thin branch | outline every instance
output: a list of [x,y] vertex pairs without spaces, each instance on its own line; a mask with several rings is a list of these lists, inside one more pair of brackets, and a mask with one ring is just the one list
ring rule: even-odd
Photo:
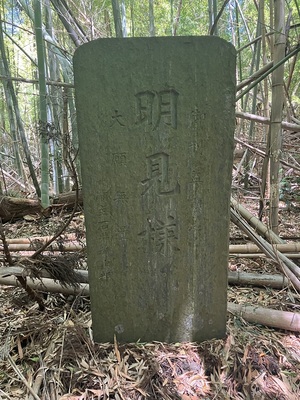
[[[265,157],[267,156],[265,152],[250,145],[235,137],[234,140],[240,144],[248,148],[252,151],[258,154],[263,157]],[[296,171],[300,172],[300,167],[298,167],[289,163],[285,162],[284,160],[280,159],[281,164],[293,169]]]
[[236,101],[240,100],[243,96],[247,93],[260,82],[266,78],[267,76],[284,63],[290,58],[297,54],[300,50],[300,45],[297,45],[295,49],[291,52],[279,62],[262,75],[255,81],[251,84],[242,92],[236,97]]
[[210,31],[210,35],[213,35],[215,30],[217,26],[217,24],[222,15],[223,12],[225,8],[229,1],[230,0],[225,0],[218,14],[215,19]]
[[[253,114],[236,111],[236,117],[243,119],[249,120],[268,125],[271,123],[269,118],[264,117]],[[283,121],[282,120],[281,125],[283,129],[295,132],[300,132],[300,125],[296,124],[294,124],[287,122]]]
[[69,153],[68,152],[69,164],[73,172],[73,176],[75,183],[74,183],[76,195],[75,194],[75,199],[74,206],[72,212],[70,216],[64,225],[60,228],[56,234],[39,249],[30,257],[34,260],[39,255],[52,243],[59,237],[60,237],[72,221],[78,206],[79,191],[79,187],[78,180],[74,163]]
[[[27,284],[26,278],[22,276],[18,276],[15,278],[19,281],[18,282],[24,289],[28,294],[31,298],[39,304],[39,308],[42,312],[45,309],[44,302],[41,296],[38,294],[30,287]],[[0,218],[0,235],[3,245],[3,249],[6,259],[7,263],[11,266],[15,265],[14,264],[14,263],[11,256],[8,245],[6,241],[6,237],[4,231],[2,223],[2,221]]]
[[7,357],[8,361],[15,372],[19,378],[29,391],[32,395],[35,400],[41,400],[41,398],[35,393],[22,373],[19,369],[18,367],[11,356],[8,353]]
[[[8,80],[21,82],[28,83],[33,83],[35,84],[39,82],[37,79],[29,79],[13,77],[9,77],[2,75],[0,75],[0,79],[4,80]],[[47,80],[46,83],[48,85],[63,87],[65,87],[74,88],[74,84],[70,83],[62,82],[56,82]]]

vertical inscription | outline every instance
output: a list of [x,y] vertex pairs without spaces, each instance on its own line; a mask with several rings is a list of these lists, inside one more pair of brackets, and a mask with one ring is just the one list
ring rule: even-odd
[[104,255],[102,256],[107,256],[110,245],[111,237],[111,224],[109,220],[103,220],[98,223],[97,228],[97,235],[99,238],[99,242],[98,246],[99,250]]
[[[140,182],[143,188],[142,197],[149,196],[152,198],[157,196],[161,198],[160,209],[153,210],[149,210],[152,216],[148,218],[143,231],[138,234],[143,238],[147,248],[150,252],[163,255],[165,257],[170,257],[175,250],[179,250],[178,245],[178,220],[175,212],[170,204],[169,200],[165,202],[164,197],[168,198],[180,193],[180,185],[174,178],[171,186],[169,183],[170,179],[169,168],[169,154],[162,152],[158,152],[146,157],[147,163],[147,178]],[[157,217],[159,215],[166,215],[166,218]]]
[[[112,196],[113,206],[115,217],[115,221],[114,234],[115,238],[118,238],[125,242],[129,231],[128,229],[127,210],[129,199],[127,192],[124,190],[125,188],[121,186]],[[120,171],[127,167],[127,152],[117,152],[112,154],[112,161],[116,174],[119,175]]]
[[201,195],[200,190],[204,183],[202,175],[203,174],[201,170],[199,169],[193,169],[191,172],[191,176],[192,180],[187,184],[187,199],[193,201],[197,198],[201,198]]
[[115,227],[114,234],[117,235],[116,237],[120,238],[125,241],[128,230],[128,220],[127,211],[129,200],[128,194],[125,191],[121,190],[120,191],[116,191],[113,197],[114,212],[115,218]]
[[205,116],[201,111],[198,106],[195,106],[193,110],[191,111],[190,116],[190,125],[193,130],[197,130],[199,123]]

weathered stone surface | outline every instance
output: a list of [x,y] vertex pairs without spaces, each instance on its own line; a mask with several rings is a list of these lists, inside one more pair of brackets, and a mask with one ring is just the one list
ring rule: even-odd
[[115,333],[119,341],[200,341],[211,338],[221,338],[225,333],[226,309],[229,202],[233,148],[235,82],[235,51],[231,45],[216,37],[171,37],[163,38],[101,39],[83,45],[77,50],[74,59],[76,98],[87,234],[87,245],[94,339],[99,342],[112,341]]

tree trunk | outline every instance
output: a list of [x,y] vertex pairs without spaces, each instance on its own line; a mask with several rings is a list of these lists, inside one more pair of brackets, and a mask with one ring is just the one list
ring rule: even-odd
[[[35,199],[17,198],[5,196],[0,196],[0,217],[4,222],[13,220],[21,218],[29,214],[45,215],[45,212],[39,201]],[[59,209],[63,207],[70,208],[74,207],[76,196],[76,192],[72,191],[60,195],[53,200],[51,208]],[[82,197],[82,192],[83,191],[79,190],[78,204],[82,204],[83,200]],[[50,211],[50,209],[46,211],[46,216]]]

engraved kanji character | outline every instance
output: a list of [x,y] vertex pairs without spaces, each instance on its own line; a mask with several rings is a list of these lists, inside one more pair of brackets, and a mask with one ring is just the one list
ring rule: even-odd
[[150,91],[143,91],[145,92],[140,92],[136,94],[135,95],[137,103],[137,123],[145,123],[152,126],[153,101],[154,102],[155,93]]
[[175,89],[169,89],[158,92],[158,117],[154,129],[157,128],[162,119],[165,124],[171,126],[175,129],[177,128],[177,98],[179,94]]
[[170,195],[179,193],[180,189],[179,183],[177,181],[174,188],[168,191],[169,179],[168,175],[169,163],[169,156],[167,153],[161,152],[147,157],[147,162],[148,176],[146,180],[140,181],[145,188],[143,195],[147,193],[152,187],[158,195]]
[[114,115],[112,115],[111,120],[112,118],[112,122],[110,126],[111,127],[116,123],[123,127],[125,126],[120,119],[123,117],[118,111],[119,110],[114,110]]
[[175,89],[166,89],[158,92],[152,91],[145,91],[135,94],[137,106],[137,119],[136,123],[141,124],[145,123],[148,125],[152,126],[152,130],[156,129],[162,121],[166,125],[170,126],[175,129],[177,128],[177,98],[179,94]]
[[113,162],[115,165],[124,166],[126,165],[127,161],[127,156],[126,152],[122,152],[120,153],[113,153]]
[[122,191],[118,192],[117,192],[115,197],[114,200],[114,201],[118,207],[126,206],[128,202],[128,198],[125,192],[120,192]]
[[148,219],[147,229],[139,234],[139,235],[144,237],[152,243],[154,251],[162,254],[165,256],[169,256],[173,250],[179,250],[177,245],[178,237],[178,233],[177,222],[174,216],[169,215],[166,222],[159,219],[154,218],[154,220]]
[[171,216],[168,216],[168,220],[166,223],[157,219],[156,223],[156,227],[154,238],[154,243],[157,248],[158,252],[165,254],[167,254],[170,248],[177,249],[175,242],[178,239],[177,234],[177,228],[175,218]]

